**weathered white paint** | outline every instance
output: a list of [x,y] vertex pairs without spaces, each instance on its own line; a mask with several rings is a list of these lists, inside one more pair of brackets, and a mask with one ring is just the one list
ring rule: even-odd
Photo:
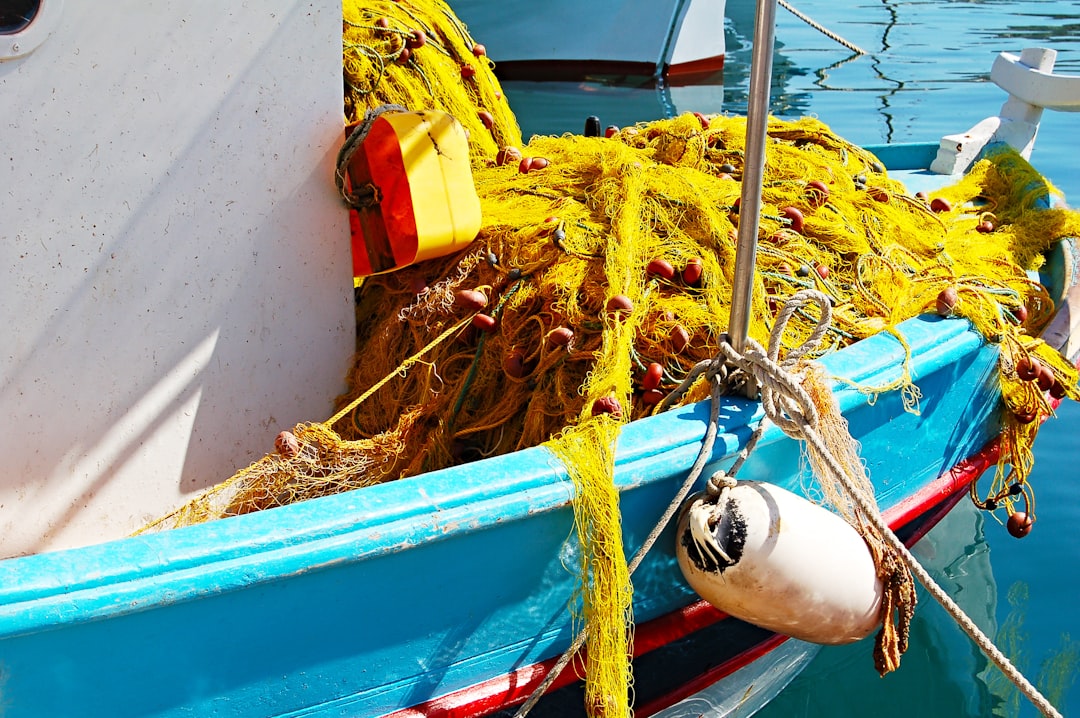
[[0,350],[0,554],[11,555],[94,542],[124,534],[272,449],[275,433],[299,421],[325,419],[341,389],[354,340],[347,216],[335,195],[331,166],[342,136],[341,7],[334,0],[262,0],[250,3],[68,0],[54,32],[32,53],[0,64],[0,310],[6,332]]

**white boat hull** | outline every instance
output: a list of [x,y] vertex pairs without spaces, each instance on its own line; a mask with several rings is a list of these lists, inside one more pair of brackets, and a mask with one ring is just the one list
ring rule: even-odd
[[452,5],[477,42],[484,44],[501,77],[512,79],[566,79],[602,75],[667,75],[673,79],[714,74],[721,70],[725,53],[724,22],[725,0],[609,0],[587,3],[562,0],[541,4],[524,0],[460,0]]
[[23,554],[117,538],[272,449],[274,435],[300,421],[329,414],[354,344],[348,218],[333,190],[332,164],[342,133],[342,88],[340,68],[341,4],[311,0],[275,0],[240,6],[205,1],[192,3],[66,0],[49,36],[30,53],[0,63],[4,158],[0,166],[0,318],[7,331],[0,356],[0,411],[7,429],[0,437],[0,556]]

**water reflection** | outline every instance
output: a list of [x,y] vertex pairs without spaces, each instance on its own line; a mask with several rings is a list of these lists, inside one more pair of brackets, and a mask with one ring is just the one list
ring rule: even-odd
[[502,83],[504,91],[517,116],[525,138],[535,134],[556,135],[567,133],[582,133],[586,118],[591,115],[600,118],[602,127],[631,125],[637,122],[659,119],[690,111],[710,113],[722,112],[725,105],[725,88],[721,76],[716,82],[673,87],[655,83],[651,78],[621,78],[621,82],[605,81],[577,82],[539,82],[515,81]]
[[[586,82],[553,82],[503,81],[503,88],[526,136],[582,132],[586,116],[595,115],[601,119],[601,126],[621,126],[673,116],[687,112],[745,114],[749,81],[752,29],[752,16],[745,16],[744,9],[753,7],[753,3],[731,1],[725,27],[726,58],[723,72],[691,84],[674,84],[656,81],[650,77],[605,77]],[[811,95],[809,89],[791,90],[792,81],[811,73],[786,55],[783,42],[778,42],[774,59],[771,100],[774,114],[789,116],[803,114],[810,109]],[[853,56],[818,71],[824,81],[830,71],[857,57]],[[733,4],[736,9],[735,16],[739,22],[732,21],[730,9]]]
[[[927,715],[981,718],[988,716],[1016,716],[1027,702],[1012,683],[988,660],[937,603],[920,588],[919,605],[911,629],[910,645],[898,671],[880,679],[873,668],[872,639],[849,646],[823,648],[810,667],[758,715],[767,718],[795,715],[808,716],[867,715],[870,708],[878,718],[909,717],[914,706],[924,707]],[[1055,705],[1063,705],[1068,688],[1075,682],[1080,654],[1080,643],[1062,633],[1059,647],[1037,664],[1033,662],[1026,628],[1028,599],[1026,583],[1016,582],[1008,591],[1009,614],[998,626],[996,616],[999,599],[984,515],[966,500],[962,501],[913,551],[932,576],[1008,657]],[[823,690],[825,684],[842,685],[842,690]],[[993,522],[989,530],[1001,530]]]
[[[1038,664],[1033,664],[1030,648],[1030,638],[1026,625],[1029,601],[1029,588],[1027,583],[1018,580],[1010,587],[1007,597],[1010,612],[995,636],[995,644],[1008,656],[1018,670],[1028,677],[1054,706],[1064,706],[1067,691],[1075,681],[1080,663],[1080,642],[1074,640],[1066,633],[1061,634],[1058,647]],[[994,668],[989,667],[978,675],[993,697],[992,713],[996,716],[1009,717],[1018,715],[1026,700],[1018,689],[1002,674]]]

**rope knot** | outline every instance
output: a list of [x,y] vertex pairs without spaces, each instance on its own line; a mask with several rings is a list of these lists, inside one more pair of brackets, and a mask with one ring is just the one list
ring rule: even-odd
[[[695,381],[702,375],[724,395],[742,386],[756,386],[760,388],[763,406],[767,416],[788,434],[796,438],[802,438],[802,427],[816,424],[817,412],[810,398],[802,387],[797,375],[792,373],[800,359],[817,348],[831,324],[831,299],[817,290],[800,290],[786,303],[778,316],[770,337],[768,351],[755,340],[746,337],[743,352],[736,351],[727,332],[719,337],[717,354],[713,359],[700,362],[692,368],[682,382],[657,406],[657,411],[664,411],[681,398]],[[817,304],[820,310],[819,319],[811,335],[801,344],[789,351],[783,361],[778,361],[784,331],[789,320],[798,311],[808,304]]]
[[714,498],[720,496],[725,489],[733,488],[737,485],[737,481],[733,476],[722,470],[719,470],[711,476],[706,485],[706,491],[710,497]]
[[343,192],[343,196],[350,207],[358,209],[362,207],[369,208],[381,203],[382,199],[381,189],[372,183],[366,183],[360,187],[357,188],[350,194]]
[[389,112],[408,112],[407,108],[399,105],[387,104],[367,110],[363,119],[348,136],[339,151],[335,171],[335,183],[340,195],[348,206],[353,209],[368,208],[381,202],[381,193],[377,187],[369,183],[350,192],[346,185],[348,167],[354,155],[367,136],[375,120],[382,114]]
[[[831,300],[821,292],[814,290],[802,290],[791,297],[780,312],[771,333],[767,352],[756,340],[746,338],[743,353],[738,352],[731,344],[726,334],[721,338],[718,359],[722,356],[725,363],[738,368],[760,388],[762,405],[767,417],[791,437],[801,439],[805,438],[805,428],[817,425],[818,417],[816,408],[795,370],[800,360],[818,347],[831,322]],[[820,311],[817,323],[812,333],[804,342],[790,350],[783,361],[779,360],[782,338],[788,322],[795,313],[810,304],[816,304]]]

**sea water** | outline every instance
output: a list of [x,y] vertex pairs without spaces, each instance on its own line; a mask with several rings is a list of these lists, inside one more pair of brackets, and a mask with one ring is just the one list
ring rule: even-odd
[[[987,79],[996,53],[1038,46],[1058,50],[1056,71],[1080,75],[1080,1],[1043,0],[905,1],[791,0],[798,10],[868,54],[858,56],[784,9],[778,8],[770,111],[783,116],[816,115],[847,139],[862,144],[923,141],[966,130],[1001,107],[1006,95]],[[1080,715],[1080,407],[1068,400],[1042,428],[1035,446],[1036,463],[1032,477],[1038,521],[1030,536],[1018,541],[1001,525],[1005,517],[978,511],[965,499],[914,551],[936,579],[1017,666],[1066,715]],[[872,641],[825,649],[759,716],[946,716],[1037,715],[1029,705],[925,591],[921,590],[908,648],[899,670],[881,679],[873,668]],[[507,93],[527,133],[580,132],[589,114],[599,115],[603,124],[626,124],[684,111],[745,113],[753,20],[753,0],[729,0],[725,32],[729,50],[724,76],[697,88],[507,85]],[[1080,114],[1046,113],[1031,161],[1080,208]]]

